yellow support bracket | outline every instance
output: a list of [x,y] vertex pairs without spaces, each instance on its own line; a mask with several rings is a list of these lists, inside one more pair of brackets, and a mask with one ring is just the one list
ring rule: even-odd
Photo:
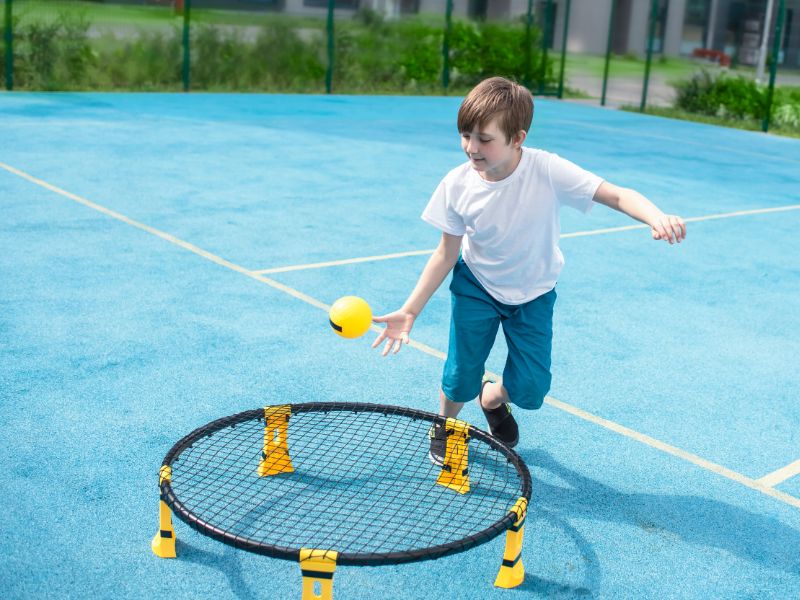
[[[162,558],[176,558],[176,543],[174,529],[172,523],[171,512],[165,501],[159,499],[159,530],[154,537],[152,541],[151,546],[153,553]],[[164,480],[171,481],[171,467],[165,465],[161,467],[159,474],[159,488]]]
[[436,483],[442,485],[462,494],[469,493],[470,485],[468,474],[468,456],[469,424],[454,418],[447,418],[445,426],[447,437],[447,442],[444,463]]
[[265,407],[264,412],[265,421],[264,442],[261,458],[258,468],[258,475],[263,477],[294,471],[288,449],[288,425],[291,414],[291,409],[290,405],[275,406]]
[[308,549],[304,548],[300,550],[300,565],[303,579],[302,600],[332,600],[333,575],[336,568],[336,563],[338,556],[338,552],[329,550]]
[[520,497],[510,511],[516,518],[511,528],[507,531],[505,548],[502,563],[494,584],[496,587],[507,588],[512,588],[521,584],[524,579],[524,567],[521,559],[525,521],[528,502],[524,497]]

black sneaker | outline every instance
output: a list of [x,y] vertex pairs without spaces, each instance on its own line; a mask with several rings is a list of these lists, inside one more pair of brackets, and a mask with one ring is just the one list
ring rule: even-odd
[[434,423],[429,430],[430,446],[428,457],[431,463],[437,466],[443,466],[445,460],[447,441],[447,435],[446,428],[444,423]]
[[491,381],[485,378],[481,387],[481,392],[479,396],[479,403],[487,420],[491,434],[511,448],[515,447],[519,440],[519,435],[518,426],[511,412],[511,407],[507,404],[502,404],[498,407],[490,410],[483,407],[482,402],[483,387]]

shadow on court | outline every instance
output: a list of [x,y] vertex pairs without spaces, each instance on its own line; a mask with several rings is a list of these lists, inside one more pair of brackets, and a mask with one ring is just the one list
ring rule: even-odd
[[176,541],[176,552],[180,560],[199,565],[220,572],[226,577],[230,591],[238,598],[249,599],[260,597],[260,591],[249,586],[243,577],[240,559],[237,553],[241,551],[220,544],[221,553],[204,551],[184,542],[179,537]]
[[[591,545],[559,517],[567,519],[574,517],[633,525],[651,533],[673,534],[689,544],[719,549],[740,558],[769,568],[796,574],[800,572],[800,557],[796,551],[800,546],[800,532],[780,521],[722,502],[695,496],[624,493],[578,473],[560,464],[546,450],[521,451],[524,459],[532,469],[539,468],[549,471],[571,486],[566,488],[540,481],[534,476],[531,515],[537,512],[571,535],[589,567],[587,578],[587,594],[592,595],[600,589],[599,558],[592,552]],[[543,581],[539,589],[533,573],[529,573],[525,580],[532,590],[547,593],[551,582]],[[552,591],[559,593],[558,583]],[[574,594],[580,590],[564,590]]]

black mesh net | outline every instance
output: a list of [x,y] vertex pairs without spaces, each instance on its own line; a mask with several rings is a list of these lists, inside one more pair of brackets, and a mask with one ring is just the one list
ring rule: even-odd
[[264,442],[264,420],[253,410],[250,419],[222,426],[197,438],[166,461],[172,468],[171,489],[177,502],[170,502],[179,516],[197,528],[235,545],[284,558],[295,558],[301,547],[339,551],[341,564],[350,563],[399,562],[422,559],[466,549],[502,533],[510,524],[508,512],[521,495],[530,496],[528,471],[512,451],[492,445],[478,433],[468,442],[470,491],[464,495],[436,483],[441,468],[428,461],[429,431],[434,416],[411,416],[391,411],[391,407],[376,407],[377,412],[339,407],[334,410],[304,410],[291,415],[288,428],[288,447],[295,472],[263,477],[256,474]]

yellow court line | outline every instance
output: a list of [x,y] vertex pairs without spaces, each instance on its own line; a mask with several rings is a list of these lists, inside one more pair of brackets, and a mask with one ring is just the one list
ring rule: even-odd
[[760,483],[768,487],[773,487],[795,476],[800,475],[800,459],[757,480]]
[[[362,257],[315,263],[294,265],[252,271],[258,274],[267,274],[346,265],[351,264],[386,260],[432,254],[435,250],[431,249]],[[788,205],[779,207],[748,210],[686,218],[685,222],[696,222],[778,212],[800,210],[800,205]],[[560,235],[561,239],[599,235],[649,228],[649,226],[644,224],[631,225],[567,233]]]
[[[0,162],[0,167],[24,179],[80,204],[167,241],[214,263],[266,284],[320,309],[328,311],[330,306],[303,293],[235,264],[179,238],[147,225],[41,180],[15,168]],[[631,439],[691,463],[699,467],[717,474],[792,506],[800,508],[800,499],[772,488],[736,472],[648,436],[548,396],[545,401],[551,406],[588,422],[593,423]],[[442,359],[446,358],[445,354],[427,345],[411,340],[408,345],[437,358]],[[382,329],[374,324],[371,329],[379,333]]]

